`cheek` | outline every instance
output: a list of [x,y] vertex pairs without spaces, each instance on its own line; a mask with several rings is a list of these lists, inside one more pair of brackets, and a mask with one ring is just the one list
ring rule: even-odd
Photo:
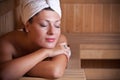
[[35,30],[31,32],[31,36],[33,41],[38,42],[44,41],[43,40],[45,36],[45,31],[43,30],[37,29],[39,30]]
[[57,35],[57,37],[59,37],[61,33],[62,32],[58,32]]
[[35,32],[37,36],[41,36],[41,37],[45,35],[47,31],[46,29],[41,29],[39,28],[35,30]]
[[54,30],[57,35],[58,33],[58,36],[61,32],[61,30],[59,29],[55,30]]
[[58,41],[59,38],[61,34],[60,30],[59,32],[56,33],[56,40]]

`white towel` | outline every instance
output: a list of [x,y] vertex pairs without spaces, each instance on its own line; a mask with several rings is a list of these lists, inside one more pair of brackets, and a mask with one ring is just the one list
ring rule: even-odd
[[27,21],[37,13],[44,9],[45,8],[49,7],[58,13],[61,18],[61,11],[60,4],[59,0],[20,0],[20,8],[21,12],[20,10],[21,14],[20,12],[21,16],[21,19],[24,24],[26,24]]

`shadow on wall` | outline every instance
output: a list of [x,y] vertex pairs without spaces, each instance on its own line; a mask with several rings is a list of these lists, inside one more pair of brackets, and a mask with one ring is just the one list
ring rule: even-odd
[[14,28],[14,0],[0,0],[0,36],[4,34],[13,30]]

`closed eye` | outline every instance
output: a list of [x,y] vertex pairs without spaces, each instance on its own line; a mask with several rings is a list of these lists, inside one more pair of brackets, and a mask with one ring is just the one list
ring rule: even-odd
[[48,27],[46,25],[40,24],[41,27]]
[[47,27],[49,25],[47,24],[43,23],[45,24],[42,23],[38,24],[42,27]]
[[60,26],[55,26],[56,28],[60,28]]

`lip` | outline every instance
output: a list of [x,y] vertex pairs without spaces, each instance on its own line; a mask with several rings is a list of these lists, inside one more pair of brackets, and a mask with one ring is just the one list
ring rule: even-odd
[[55,38],[46,38],[46,41],[49,42],[54,42],[55,40]]

